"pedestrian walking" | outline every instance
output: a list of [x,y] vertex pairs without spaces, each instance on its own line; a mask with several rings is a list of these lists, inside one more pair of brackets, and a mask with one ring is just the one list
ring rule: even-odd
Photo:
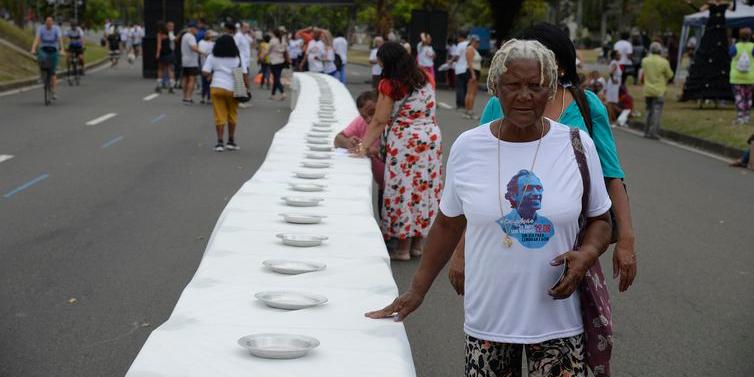
[[467,40],[467,32],[461,31],[458,35],[457,40],[458,42],[455,49],[454,63],[455,81],[456,107],[458,111],[465,111],[465,100],[468,88],[469,72],[469,63],[465,54],[469,43]]
[[[216,40],[211,56],[209,54],[201,72],[211,80],[211,94],[217,140],[214,150],[220,152],[227,150],[234,151],[240,149],[235,141],[235,132],[237,123],[238,103],[234,97],[234,89],[235,81],[233,71],[240,66],[244,73],[243,80],[248,89],[248,70],[232,37],[228,35],[223,35]],[[226,124],[228,131],[227,143],[224,143],[224,131]]]
[[[211,54],[215,43],[214,41],[218,34],[212,30],[206,31],[202,40],[198,44],[200,52],[200,66],[204,67],[208,55]],[[210,94],[210,84],[209,77],[201,74],[201,99],[200,103],[204,104],[207,103],[211,103]]]
[[[282,72],[286,64],[287,41],[285,39],[285,33],[279,28],[273,31],[273,36],[270,40],[269,47],[269,57],[270,67],[273,79],[272,91],[270,98],[276,100],[285,100],[287,97],[284,92],[284,88],[282,84]],[[276,96],[276,91],[279,91],[279,96]]]
[[473,113],[473,109],[478,89],[478,83],[481,73],[481,64],[482,58],[478,50],[480,40],[477,35],[471,35],[469,39],[469,43],[462,59],[466,60],[468,67],[468,78],[466,96],[464,101],[465,107],[464,117],[467,119],[480,119]]
[[133,47],[134,57],[139,58],[141,54],[142,44],[143,39],[145,36],[145,32],[143,27],[139,24],[134,24],[133,41]]
[[369,60],[371,67],[372,87],[376,90],[382,77],[382,67],[379,62],[377,55],[378,51],[384,43],[384,39],[380,36],[375,36],[373,39],[373,47],[370,51]]
[[441,71],[445,70],[448,89],[455,90],[455,72],[454,68],[455,64],[455,59],[457,56],[457,44],[452,38],[448,38],[446,45],[447,53],[446,62],[438,69]]
[[157,25],[156,48],[155,57],[158,63],[157,74],[156,92],[160,93],[167,86],[169,93],[173,94],[174,78],[174,63],[175,57],[173,49],[170,42],[169,31],[166,24],[162,22],[158,22]]
[[510,40],[495,53],[490,70],[490,92],[499,98],[506,117],[465,132],[454,142],[450,153],[441,204],[418,269],[408,290],[383,309],[365,314],[372,319],[397,316],[395,320],[404,320],[421,305],[435,278],[445,265],[466,228],[467,257],[466,294],[464,298],[465,376],[510,376],[519,374],[521,354],[525,349],[529,376],[586,376],[585,323],[591,317],[582,315],[581,294],[575,292],[608,245],[610,234],[609,210],[611,203],[605,187],[595,145],[587,134],[544,117],[545,108],[558,89],[558,67],[553,53],[537,41]]
[[640,79],[644,86],[643,93],[645,98],[647,115],[644,133],[644,138],[659,139],[659,133],[667,83],[673,76],[673,72],[667,59],[661,56],[662,50],[662,45],[657,42],[653,42],[650,46],[649,51],[650,55],[643,59],[641,63],[641,70]]
[[623,32],[621,35],[621,39],[616,42],[612,50],[619,52],[619,62],[621,70],[623,74],[621,78],[621,85],[625,85],[625,82],[628,76],[632,75],[636,76],[633,72],[634,67],[633,66],[632,56],[633,52],[633,46],[629,40],[631,34],[627,32]]
[[241,59],[243,59],[247,67],[250,65],[251,59],[251,41],[247,38],[244,30],[248,31],[249,27],[247,23],[243,23],[240,29],[233,28],[234,32],[233,37],[235,43],[240,53]]
[[307,45],[306,54],[307,58],[308,70],[309,72],[322,73],[324,72],[324,43],[321,41],[322,37],[322,31],[315,28],[312,34],[312,40]]
[[338,68],[338,63],[336,59],[336,66],[338,70],[336,77],[338,78],[341,83],[346,84],[346,70],[347,60],[348,42],[344,35],[343,31],[338,31],[334,40],[333,41],[333,48],[337,56],[340,60],[340,65]]
[[[623,182],[625,176],[609,122],[607,112],[598,96],[593,93],[577,90],[579,79],[575,62],[576,50],[568,35],[556,25],[541,22],[524,31],[522,38],[538,41],[554,52],[559,72],[558,86],[553,99],[546,105],[545,116],[568,126],[578,128],[589,133],[595,144],[610,197],[614,205],[613,211],[615,235],[613,240],[616,244],[613,253],[613,277],[619,279],[618,288],[622,292],[628,289],[634,281],[637,272],[635,246],[635,237],[630,207],[627,192]],[[485,124],[504,116],[498,97],[492,97],[487,104],[480,123]],[[455,270],[456,279],[450,279],[461,284],[453,284],[459,293],[463,293],[463,257],[450,267]],[[488,77],[488,87],[493,84]],[[621,82],[618,76],[616,86]]]
[[730,47],[729,53],[731,57],[730,78],[730,82],[733,88],[737,116],[734,125],[743,125],[751,122],[752,92],[754,85],[754,69],[752,65],[754,49],[754,42],[752,42],[752,29],[745,27],[739,30],[739,41]]
[[617,121],[618,115],[621,111],[620,100],[620,92],[623,80],[622,78],[623,72],[620,62],[621,57],[619,52],[617,50],[613,50],[610,54],[611,61],[608,66],[608,73],[605,96],[608,104],[609,118],[610,122],[613,124]]
[[197,25],[195,21],[188,22],[188,31],[183,34],[180,41],[182,65],[182,83],[183,97],[182,101],[184,105],[190,105],[194,103],[192,98],[196,83],[196,77],[200,74],[199,59],[201,52],[196,41]]
[[259,83],[259,88],[266,87],[268,90],[270,87],[269,81],[270,73],[270,45],[271,37],[267,34],[265,34],[262,39],[262,42],[258,44],[258,63],[260,67],[259,74],[258,72],[257,77],[261,76]]
[[381,46],[376,57],[383,68],[375,114],[366,135],[354,152],[361,156],[378,154],[371,146],[383,134],[382,142],[386,167],[384,177],[385,187],[382,212],[381,228],[385,239],[398,238],[397,248],[390,253],[391,259],[404,261],[421,255],[424,239],[435,216],[442,189],[442,163],[441,132],[436,120],[436,99],[431,78],[420,68],[413,57],[398,42],[387,42]]
[[111,63],[111,68],[115,68],[117,65],[121,54],[120,45],[121,47],[120,33],[117,31],[116,26],[112,25],[107,33],[107,41],[109,52],[109,56]]
[[331,34],[328,30],[322,30],[322,37],[319,43],[323,46],[323,53],[322,57],[323,63],[323,71],[324,73],[337,78],[338,76],[338,68],[336,64],[336,55],[333,43],[333,38]]
[[744,152],[741,158],[730,163],[729,166],[734,167],[743,167],[751,169],[749,170],[754,170],[754,165],[751,160],[751,154],[754,153],[754,133],[747,140],[748,146]]
[[299,38],[295,33],[291,33],[288,43],[288,52],[291,62],[291,70],[298,70],[301,62],[301,57],[303,53],[303,39]]
[[417,61],[421,69],[423,69],[433,81],[435,81],[434,62],[436,54],[432,46],[432,39],[430,34],[426,33],[421,33],[420,38],[421,39],[417,47]]

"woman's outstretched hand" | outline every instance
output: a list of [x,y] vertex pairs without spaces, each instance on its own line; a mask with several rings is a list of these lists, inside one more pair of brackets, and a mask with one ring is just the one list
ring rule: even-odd
[[380,310],[369,312],[364,315],[369,318],[377,319],[393,317],[395,321],[402,321],[419,307],[423,301],[424,296],[411,290],[408,290],[395,299],[391,304]]
[[564,299],[570,297],[577,288],[585,276],[587,272],[598,259],[599,253],[585,250],[579,250],[577,251],[570,251],[560,255],[554,259],[550,264],[554,266],[558,266],[566,263],[566,269],[565,274],[561,279],[548,293],[555,299]]

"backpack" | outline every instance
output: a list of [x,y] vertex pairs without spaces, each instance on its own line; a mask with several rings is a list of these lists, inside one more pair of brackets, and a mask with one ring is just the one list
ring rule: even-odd
[[745,52],[743,52],[738,59],[735,66],[736,70],[743,73],[748,73],[751,69],[751,58],[749,53]]

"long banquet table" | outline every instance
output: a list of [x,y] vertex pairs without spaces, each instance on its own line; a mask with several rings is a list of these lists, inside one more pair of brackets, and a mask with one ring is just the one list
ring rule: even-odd
[[[332,91],[336,120],[331,137],[343,129],[358,113],[350,94],[344,86],[330,76],[295,72],[293,108],[286,126],[276,133],[264,163],[251,179],[244,184],[228,203],[216,225],[195,276],[182,293],[169,319],[152,332],[127,373],[127,377],[320,376],[377,376],[408,377],[416,376],[411,353],[403,324],[387,320],[370,320],[362,314],[389,303],[398,293],[383,240],[372,212],[372,178],[368,160],[354,158],[333,151],[332,167],[326,170],[328,177],[313,182],[327,184],[325,192],[299,193],[290,190],[289,183],[309,183],[313,181],[293,177],[308,152],[305,135],[318,116],[320,89]],[[248,334],[273,332],[308,335],[319,339],[321,345],[303,358],[291,360],[274,360],[255,358],[237,344],[239,338]],[[269,308],[254,298],[256,292],[274,289],[296,290],[326,295],[328,303],[312,308],[290,311]],[[282,275],[263,269],[262,261],[274,258],[303,259],[327,264],[326,270],[298,275]],[[319,247],[299,248],[284,245],[275,235],[282,232],[299,232],[326,235],[330,238]],[[322,224],[298,225],[284,222],[279,214],[285,212],[327,215]],[[280,198],[286,195],[323,197],[324,201],[317,207],[305,208],[288,207]]]

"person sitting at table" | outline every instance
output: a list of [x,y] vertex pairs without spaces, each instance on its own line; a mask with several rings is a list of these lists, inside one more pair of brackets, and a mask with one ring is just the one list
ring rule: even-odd
[[[372,91],[366,91],[357,96],[356,103],[359,114],[345,129],[336,135],[334,142],[335,147],[339,148],[352,149],[357,147],[362,141],[366,135],[369,124],[374,116],[377,99],[376,93]],[[371,156],[371,164],[373,177],[378,187],[378,204],[381,216],[383,191],[384,189],[384,177],[385,163],[377,156]],[[373,145],[378,149],[380,142],[378,138]]]

